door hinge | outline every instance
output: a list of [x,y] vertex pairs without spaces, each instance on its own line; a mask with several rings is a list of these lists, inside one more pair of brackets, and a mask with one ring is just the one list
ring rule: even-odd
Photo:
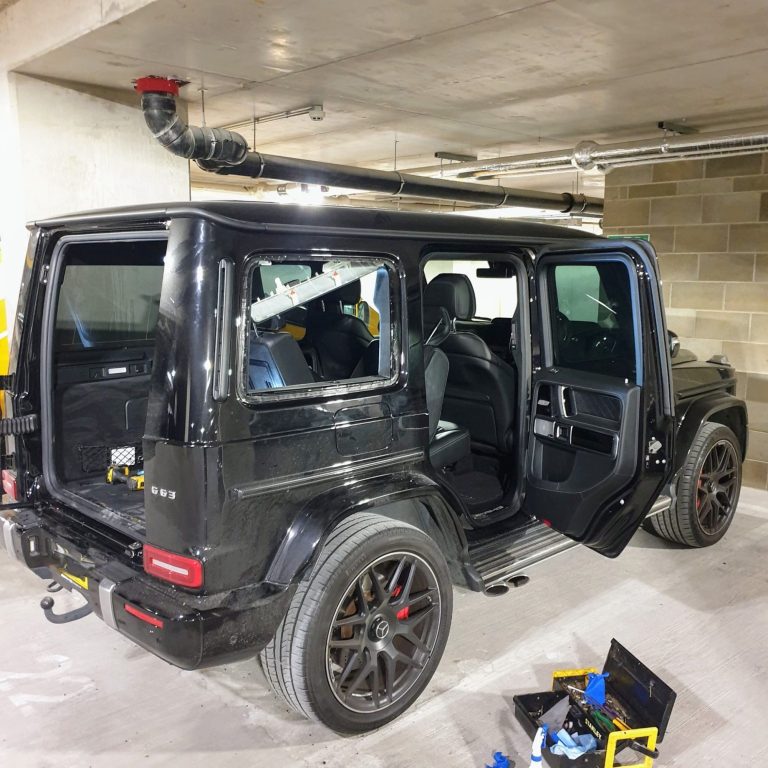
[[39,427],[39,418],[37,414],[29,414],[29,415],[7,418],[0,420],[0,435],[4,436],[28,434],[36,431]]

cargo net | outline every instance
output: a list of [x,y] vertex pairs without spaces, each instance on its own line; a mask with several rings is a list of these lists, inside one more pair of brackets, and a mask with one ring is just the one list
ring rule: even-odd
[[110,465],[125,466],[140,466],[143,462],[142,447],[141,442],[127,445],[116,446],[96,445],[80,445],[78,448],[80,455],[82,471],[88,473],[106,470]]

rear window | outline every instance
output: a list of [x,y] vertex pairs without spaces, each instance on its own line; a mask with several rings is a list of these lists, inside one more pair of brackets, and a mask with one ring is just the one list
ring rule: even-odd
[[157,322],[166,242],[143,241],[134,243],[94,243],[73,245],[67,248],[65,264],[60,284],[56,315],[55,338],[56,348],[62,350],[77,350],[138,344],[153,341]]

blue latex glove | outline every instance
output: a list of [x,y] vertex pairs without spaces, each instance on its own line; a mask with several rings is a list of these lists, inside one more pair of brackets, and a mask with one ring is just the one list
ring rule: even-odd
[[562,728],[556,735],[556,742],[550,749],[553,755],[564,755],[571,759],[575,759],[595,750],[597,746],[597,740],[590,734],[570,734]]
[[509,758],[500,752],[494,752],[493,757],[494,762],[490,766],[486,764],[485,768],[513,768],[514,763],[511,763]]
[[601,706],[606,703],[605,680],[609,675],[608,673],[604,674],[599,674],[589,673],[585,690],[584,695],[588,703],[594,706]]

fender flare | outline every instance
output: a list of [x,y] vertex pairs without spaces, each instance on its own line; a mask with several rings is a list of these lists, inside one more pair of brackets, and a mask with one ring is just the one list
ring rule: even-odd
[[688,460],[693,442],[703,423],[714,422],[723,424],[731,429],[739,440],[743,459],[746,455],[748,436],[748,420],[746,404],[743,400],[725,392],[721,392],[704,397],[694,401],[682,413],[678,413],[678,426],[675,444],[675,460],[674,471],[676,475]]
[[279,545],[270,565],[265,580],[279,589],[284,589],[299,581],[314,563],[331,531],[343,520],[353,514],[365,511],[371,511],[412,524],[437,540],[447,559],[453,575],[466,580],[463,566],[468,565],[468,545],[457,511],[457,504],[440,484],[426,474],[416,471],[408,471],[393,476],[377,477],[355,484],[352,488],[341,486],[327,490],[307,503],[293,522]]

